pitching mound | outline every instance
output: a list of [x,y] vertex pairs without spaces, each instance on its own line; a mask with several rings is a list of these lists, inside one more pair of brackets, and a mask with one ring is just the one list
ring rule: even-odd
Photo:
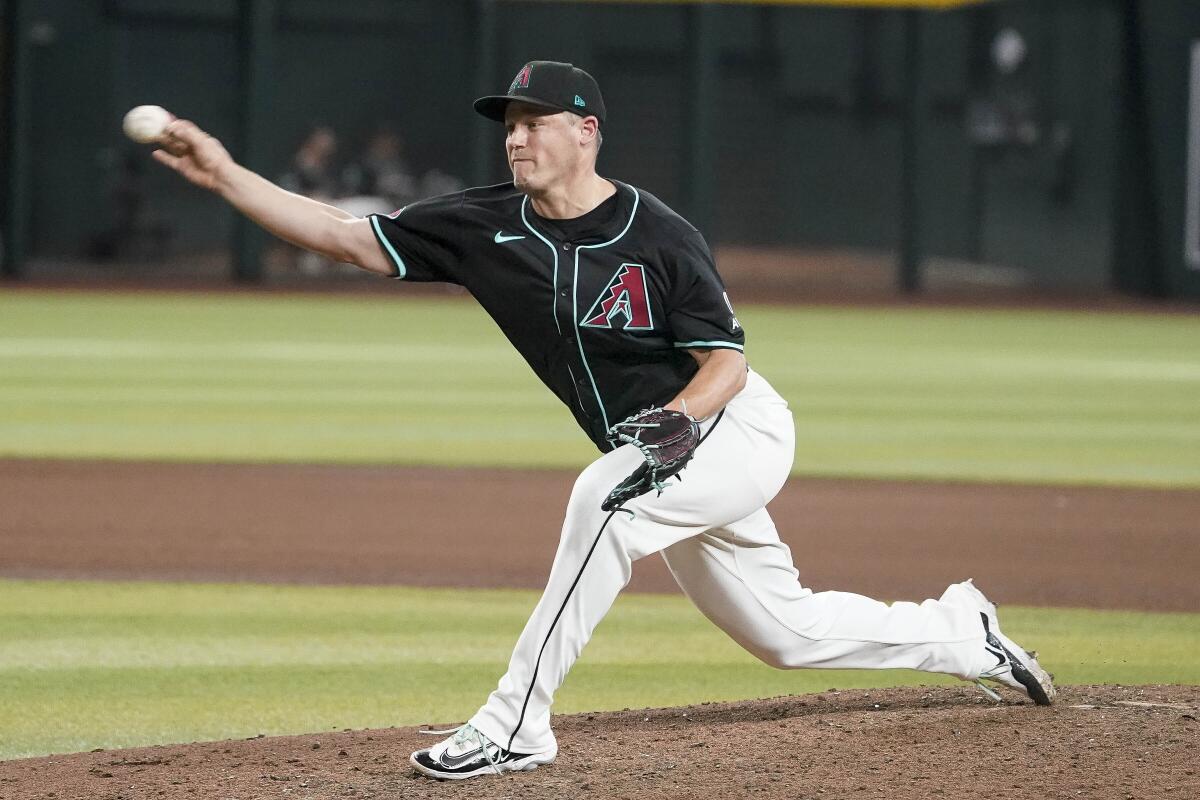
[[1055,707],[1039,708],[1029,704],[994,705],[966,686],[826,693],[748,702],[556,717],[559,761],[530,773],[443,783],[422,778],[407,763],[409,751],[436,741],[410,728],[334,733],[88,753],[0,763],[0,798],[17,798],[406,798],[706,798],[921,798],[1190,798],[1200,796],[1200,686],[1067,686]]

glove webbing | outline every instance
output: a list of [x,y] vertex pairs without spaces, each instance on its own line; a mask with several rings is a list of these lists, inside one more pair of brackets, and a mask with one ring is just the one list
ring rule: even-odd
[[[617,431],[616,436],[617,440],[623,443],[631,444],[640,450],[649,467],[650,485],[661,495],[667,485],[664,481],[659,482],[657,478],[659,465],[655,463],[657,459],[654,454],[654,450],[661,449],[661,445],[644,443],[639,438]],[[655,428],[660,427],[661,423],[643,423],[628,422],[620,424],[620,428]]]

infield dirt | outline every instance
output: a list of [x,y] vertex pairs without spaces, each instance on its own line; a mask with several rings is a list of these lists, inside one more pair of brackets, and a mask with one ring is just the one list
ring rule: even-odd
[[450,783],[422,778],[408,763],[408,752],[434,741],[411,728],[343,732],[89,753],[0,763],[0,797],[11,798],[291,798],[519,798],[529,800],[572,798],[777,798],[825,800],[877,797],[904,800],[935,798],[1193,798],[1200,794],[1200,687],[1075,687],[1062,692],[1057,706],[995,705],[968,688],[904,689],[828,693],[748,702],[556,717],[559,760],[533,772]]
[[[85,578],[542,588],[549,571],[574,473],[547,471],[281,465],[208,465],[88,461],[0,460],[0,576],[31,578]],[[1147,489],[792,479],[769,507],[805,584],[817,590],[840,589],[891,600],[936,597],[948,583],[971,576],[1000,602],[1024,605],[1178,611],[1200,611],[1200,547],[1196,547],[1200,492]],[[678,592],[659,557],[637,561],[629,591]]]
[[[1065,687],[1052,709],[1015,701],[997,706],[966,687],[848,691],[749,702],[555,717],[561,749],[558,762],[532,773],[448,785],[417,777],[406,761],[410,750],[437,741],[406,728],[109,751],[0,762],[0,799],[53,798],[471,797],[762,798],[1190,798],[1200,796],[1200,687]],[[410,468],[0,461],[0,576],[539,587],[547,574],[573,475],[557,472],[449,470]],[[1177,491],[793,479],[771,507],[807,586],[852,590],[888,599],[936,596],[947,583],[972,575],[999,600],[1018,604],[1193,611],[1200,607],[1200,549],[1194,545],[1200,493]],[[675,591],[659,558],[637,563],[632,591]]]

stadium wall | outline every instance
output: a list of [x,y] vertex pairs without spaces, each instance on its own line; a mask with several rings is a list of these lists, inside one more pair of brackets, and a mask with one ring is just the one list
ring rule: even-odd
[[[1131,4],[1127,12],[1127,50],[1131,57],[1132,133],[1125,152],[1136,169],[1126,182],[1120,210],[1124,240],[1118,276],[1136,291],[1170,297],[1200,297],[1200,5],[1192,0],[1160,0]],[[1155,265],[1148,274],[1129,267],[1146,261]]]
[[[716,86],[706,87],[712,158],[701,165],[713,183],[709,194],[696,193],[689,108],[695,9],[687,4],[386,0],[41,0],[23,8],[31,26],[31,160],[28,166],[29,254],[44,257],[75,257],[107,222],[119,169],[134,149],[120,137],[119,116],[134,103],[157,102],[201,122],[238,154],[244,152],[239,20],[246,6],[266,1],[275,18],[266,117],[271,124],[253,165],[269,177],[281,173],[310,125],[332,124],[351,149],[382,121],[402,129],[411,159],[475,182],[505,178],[499,135],[467,110],[485,75],[498,88],[530,57],[573,60],[599,76],[612,112],[601,168],[644,186],[706,225],[709,238],[725,244],[894,250],[900,235],[906,25],[916,11],[736,4],[711,9]],[[928,256],[968,265],[984,264],[1029,287],[1089,291],[1114,287],[1141,294],[1199,295],[1200,283],[1184,261],[1187,75],[1191,36],[1200,36],[1196,5],[1183,0],[1011,0],[918,15],[922,93],[918,168],[920,249]],[[143,160],[140,182],[178,250],[226,247],[232,233],[232,213]],[[1024,55],[1011,72],[1000,69],[994,55],[1005,32],[1017,32]],[[1128,169],[1141,158],[1154,173],[1150,190]],[[487,46],[480,46],[480,17],[492,14]],[[480,157],[474,142],[491,137],[494,149]],[[1130,7],[1139,25],[1130,40]],[[1,0],[10,12],[20,0]]]

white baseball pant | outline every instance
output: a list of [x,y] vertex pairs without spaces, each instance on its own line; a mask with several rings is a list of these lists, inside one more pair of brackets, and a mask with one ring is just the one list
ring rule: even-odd
[[782,543],[765,506],[778,492],[789,474],[794,454],[794,424],[786,403],[763,378],[751,370],[746,386],[719,415],[701,425],[705,436],[691,463],[660,496],[653,492],[625,503],[625,509],[606,514],[599,506],[610,490],[642,461],[641,453],[629,445],[603,455],[584,470],[574,486],[547,587],[518,640],[506,674],[469,723],[504,749],[530,754],[557,749],[549,718],[553,696],[599,623],[631,576],[632,561],[660,551],[677,582],[702,613],[753,655],[777,668],[907,668],[974,679],[985,666],[984,631],[977,611],[933,600],[887,604],[854,594],[832,591],[815,593],[801,585],[788,547]]

